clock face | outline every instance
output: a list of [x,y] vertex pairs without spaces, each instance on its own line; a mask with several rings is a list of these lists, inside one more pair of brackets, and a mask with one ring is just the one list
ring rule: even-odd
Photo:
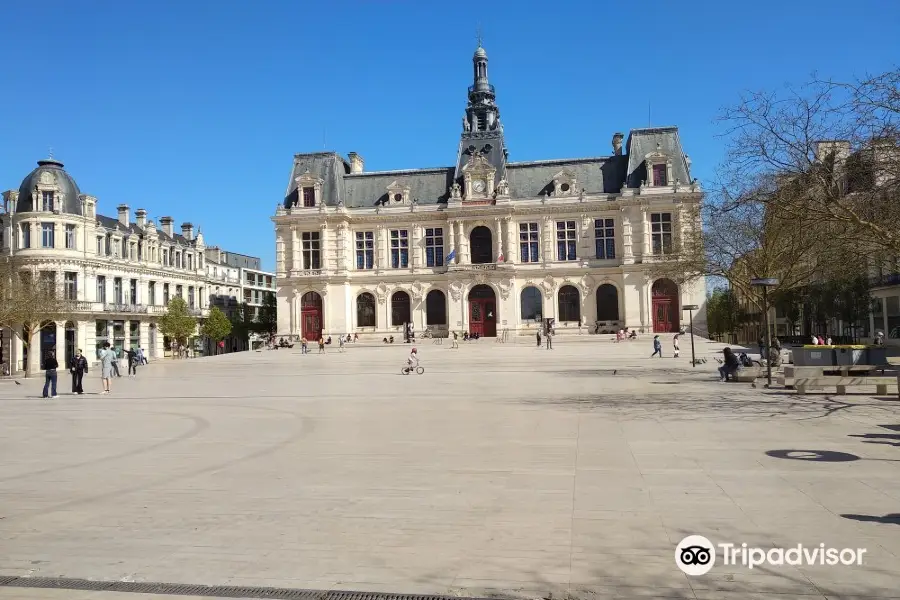
[[474,191],[480,193],[484,191],[486,186],[485,187],[485,182],[482,180],[478,180],[474,181],[473,186]]

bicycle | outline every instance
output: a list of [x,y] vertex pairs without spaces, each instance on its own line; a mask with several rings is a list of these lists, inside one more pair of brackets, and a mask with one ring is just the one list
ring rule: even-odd
[[424,373],[424,367],[420,366],[414,368],[409,366],[404,366],[401,370],[401,374],[409,375],[414,369],[416,373],[420,375]]

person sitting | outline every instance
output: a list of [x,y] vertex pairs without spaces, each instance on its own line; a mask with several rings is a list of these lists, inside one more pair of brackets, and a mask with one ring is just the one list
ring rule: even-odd
[[392,344],[394,343],[394,337],[392,334],[389,338],[389,343]]
[[329,335],[326,340],[325,343],[326,345],[330,345],[332,342],[332,337]]
[[637,337],[637,333],[635,330],[631,330],[631,331],[628,337],[630,338],[628,339],[636,339]]
[[353,342],[356,343],[354,342],[358,341],[358,333],[354,333]]
[[466,330],[463,334],[463,341],[466,342],[470,340],[469,334]]
[[733,376],[738,370],[740,366],[740,360],[730,347],[726,347],[723,351],[724,360],[722,366],[719,367],[720,380],[724,382],[728,380],[729,375]]

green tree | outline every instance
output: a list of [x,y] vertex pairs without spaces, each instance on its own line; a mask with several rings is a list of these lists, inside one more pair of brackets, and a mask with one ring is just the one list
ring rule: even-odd
[[213,307],[210,312],[201,329],[201,334],[205,336],[214,342],[216,348],[215,353],[218,353],[218,342],[227,337],[233,330],[232,324],[223,312],[217,307]]
[[232,326],[231,336],[242,341],[243,344],[247,344],[249,335],[254,329],[249,307],[246,303],[241,303],[236,311],[229,315],[229,319]]
[[733,290],[729,288],[716,288],[707,299],[707,320],[709,332],[713,334],[724,335],[735,332],[746,319],[746,314],[739,306]]
[[263,299],[263,303],[259,311],[254,328],[260,334],[265,336],[271,340],[275,335],[277,331],[277,308],[275,296],[271,293],[267,293]]
[[190,315],[186,302],[179,296],[174,296],[169,303],[167,313],[160,318],[160,330],[164,335],[169,337],[176,343],[186,347],[188,339],[194,334],[196,329],[197,319]]

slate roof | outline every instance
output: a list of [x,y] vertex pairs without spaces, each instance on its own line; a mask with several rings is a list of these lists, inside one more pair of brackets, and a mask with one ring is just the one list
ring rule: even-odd
[[16,212],[30,212],[39,209],[41,203],[32,198],[33,190],[36,184],[40,181],[40,177],[43,172],[51,173],[64,196],[61,212],[70,214],[81,215],[82,211],[80,197],[80,191],[76,182],[64,169],[63,163],[51,158],[38,161],[38,166],[25,177],[20,186]]
[[[136,223],[132,222],[126,227],[120,223],[118,219],[98,214],[96,218],[98,224],[107,229],[131,235],[145,235],[147,230],[138,227]],[[178,244],[190,247],[196,246],[196,240],[190,241],[181,234],[175,234],[169,237],[161,228],[157,228],[156,232],[160,239],[164,241],[173,241]]]
[[[647,178],[644,161],[647,154],[661,152],[670,157],[673,164],[673,178],[689,183],[691,178],[676,127],[658,127],[632,130],[623,149],[626,154],[610,156],[506,163],[505,167],[511,198],[533,198],[546,195],[551,191],[554,176],[564,169],[573,174],[577,181],[576,190],[584,188],[587,193],[619,193],[626,181],[629,187],[636,188]],[[371,207],[387,197],[387,187],[395,182],[410,189],[410,199],[418,198],[420,204],[446,203],[458,166],[349,174],[350,164],[334,151],[296,155],[283,205],[288,209],[298,196],[296,178],[307,171],[323,179],[323,198],[326,205],[336,206],[341,198],[347,208]]]

